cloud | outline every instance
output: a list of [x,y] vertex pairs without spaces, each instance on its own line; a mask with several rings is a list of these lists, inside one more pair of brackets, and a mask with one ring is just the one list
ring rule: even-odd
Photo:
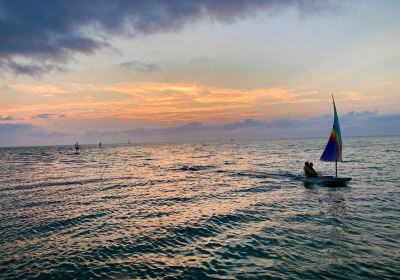
[[48,0],[38,1],[34,3],[23,1],[0,1],[0,37],[3,41],[0,45],[0,64],[3,68],[18,74],[37,75],[50,71],[63,70],[61,63],[66,63],[77,54],[92,54],[104,48],[111,48],[110,39],[117,36],[132,37],[157,33],[175,32],[194,22],[201,20],[209,20],[228,23],[253,15],[257,12],[266,11],[273,14],[289,8],[295,8],[302,13],[313,13],[336,8],[337,4],[333,1],[303,0],[286,0],[282,1],[270,0],[216,0],[172,0],[168,1],[160,0],[139,1],[119,0],[114,1],[102,0],[85,1],[75,0],[64,0],[56,1]]
[[[74,114],[76,118],[84,119],[88,118],[121,119],[136,121],[178,122],[179,123],[196,121],[231,120],[250,118],[261,118],[267,116],[278,116],[287,115],[288,111],[303,115],[298,109],[299,104],[305,105],[322,101],[315,96],[315,91],[309,91],[281,88],[261,88],[247,89],[216,87],[195,83],[114,83],[112,84],[95,85],[89,84],[66,84],[55,86],[48,84],[18,84],[8,85],[10,89],[23,93],[25,98],[32,98],[32,104],[21,104],[4,110],[3,114],[18,114],[22,117],[30,117],[44,112],[54,114],[63,113]],[[61,98],[52,98],[57,95]],[[40,97],[38,101],[36,97]]]
[[[140,128],[136,129],[100,131],[93,129],[78,135],[52,131],[29,124],[22,124],[0,123],[0,146],[70,144],[77,140],[83,143],[97,143],[101,141],[105,143],[124,143],[131,139],[137,142],[191,141],[201,141],[234,139],[238,140],[251,139],[301,138],[320,137],[329,137],[334,116],[324,115],[318,117],[303,119],[285,119],[265,120],[247,119],[240,121],[222,124],[208,124],[200,122],[193,122],[182,125],[163,128],[148,129]],[[387,114],[381,115],[374,111],[363,111],[361,112],[353,112],[340,116],[342,132],[343,137],[379,135],[400,135],[400,114]]]
[[[55,132],[46,130],[46,129],[28,124],[0,123],[0,146],[19,146],[40,145],[63,144],[67,144],[69,139],[67,135],[63,133]],[[71,141],[74,139],[70,136]]]
[[2,60],[0,56],[0,70],[7,70],[17,75],[41,76],[46,73],[66,72],[67,68],[63,66],[58,64],[45,61],[43,62],[38,61],[36,62],[28,62],[22,63],[8,58]]
[[11,121],[15,119],[11,116],[8,116],[4,117],[0,115],[0,121]]
[[217,61],[214,59],[210,57],[202,56],[204,57],[194,57],[190,59],[187,63],[187,64],[196,69],[208,68],[208,67],[217,65]]
[[61,115],[59,114],[39,114],[37,115],[32,116],[32,119],[43,119],[41,120],[53,119],[64,118],[67,116],[62,114]]
[[350,92],[344,92],[343,95],[344,95],[346,100],[357,101],[365,100],[370,99],[371,99],[371,97],[365,96],[363,93],[359,92],[352,91]]
[[[156,129],[138,129],[119,131],[102,131],[92,130],[85,133],[80,137],[86,141],[94,143],[100,140],[104,142],[126,142],[128,138],[138,142],[188,141],[200,141],[230,139],[259,139],[294,138],[329,137],[332,127],[333,117],[329,115],[322,116],[305,119],[279,119],[266,121],[262,120],[248,119],[241,121],[224,124],[207,124],[199,122],[194,122],[179,126]],[[376,111],[365,111],[363,112],[353,112],[339,117],[342,121],[342,131],[343,137],[356,136],[381,135],[400,135],[400,114],[388,115],[378,115]]]
[[17,84],[13,85],[9,85],[8,87],[14,90],[35,95],[53,96],[57,94],[65,93],[68,91],[66,90],[56,86],[43,84],[44,85],[26,84]]
[[142,74],[148,74],[161,71],[159,67],[155,64],[151,63],[146,63],[134,60],[131,61],[119,64],[119,67],[125,70],[132,71]]

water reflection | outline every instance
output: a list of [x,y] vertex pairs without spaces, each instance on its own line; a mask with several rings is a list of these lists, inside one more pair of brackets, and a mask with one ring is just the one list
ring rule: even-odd
[[[134,278],[190,277],[199,278],[271,277],[282,278],[288,275],[300,276],[309,279],[325,275],[335,275],[339,267],[350,277],[358,275],[349,260],[360,254],[359,268],[367,260],[361,253],[368,249],[369,257],[377,259],[382,253],[370,244],[379,244],[385,247],[385,262],[389,272],[396,267],[389,255],[395,251],[388,245],[394,240],[393,217],[386,219],[389,211],[398,207],[386,203],[395,201],[381,196],[385,193],[398,194],[398,190],[390,185],[380,192],[357,185],[357,181],[347,188],[334,188],[317,185],[305,186],[298,176],[302,171],[303,158],[318,157],[321,150],[314,148],[319,139],[233,142],[160,144],[126,146],[84,146],[79,155],[70,155],[71,147],[19,148],[1,150],[0,165],[0,278],[94,278],[98,279],[123,277]],[[378,235],[370,229],[383,224],[386,228]],[[329,173],[332,167],[320,164],[321,173]],[[363,162],[353,162],[355,171]],[[369,176],[375,176],[379,170],[370,170]],[[378,215],[381,219],[371,218],[371,212]],[[368,233],[369,240],[358,241]],[[361,178],[359,174],[349,174]]]

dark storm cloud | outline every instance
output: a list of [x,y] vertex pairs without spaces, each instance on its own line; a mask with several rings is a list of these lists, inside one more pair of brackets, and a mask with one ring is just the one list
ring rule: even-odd
[[260,11],[275,13],[288,8],[295,8],[304,13],[311,13],[334,8],[334,1],[302,0],[169,0],[125,0],[116,0],[112,1],[104,0],[43,0],[39,1],[19,0],[0,0],[0,65],[18,74],[34,75],[57,70],[57,63],[67,63],[76,53],[91,54],[101,49],[112,47],[108,39],[114,36],[121,36],[132,37],[138,35],[178,31],[188,24],[203,19],[224,22],[232,22],[249,16]]
[[139,61],[133,60],[128,62],[122,63],[118,66],[123,69],[129,71],[133,71],[142,74],[148,74],[161,71],[159,67],[155,64],[151,63],[146,63]]

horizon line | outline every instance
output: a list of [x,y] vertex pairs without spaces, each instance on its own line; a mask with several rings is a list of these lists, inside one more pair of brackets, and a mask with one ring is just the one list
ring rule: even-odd
[[[101,141],[95,143],[79,143],[80,145],[89,146],[97,146],[101,142],[102,146],[107,145],[122,145],[133,146],[139,144],[139,145],[154,144],[162,144],[195,143],[220,142],[233,142],[256,141],[265,141],[288,140],[296,140],[319,139],[324,139],[330,137],[317,136],[319,137],[294,137],[260,138],[234,139],[232,138],[221,139],[199,140],[191,140],[173,141],[175,140],[167,141],[151,141],[143,142],[145,141],[135,142],[131,142],[131,144],[124,142],[115,142],[105,143]],[[15,148],[24,148],[47,147],[74,147],[75,143],[71,144],[61,144],[39,145],[27,145],[5,146],[0,146],[0,149]],[[388,135],[382,134],[360,135],[354,135],[341,138],[356,138],[379,137],[386,138],[393,137],[400,137],[400,133],[398,134],[392,134]]]

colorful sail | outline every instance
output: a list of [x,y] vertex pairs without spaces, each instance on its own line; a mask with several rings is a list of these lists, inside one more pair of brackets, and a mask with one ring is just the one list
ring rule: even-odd
[[333,96],[332,97],[333,101],[334,113],[334,122],[331,134],[327,144],[323,153],[320,159],[320,160],[325,161],[342,161],[342,142],[339,121]]

